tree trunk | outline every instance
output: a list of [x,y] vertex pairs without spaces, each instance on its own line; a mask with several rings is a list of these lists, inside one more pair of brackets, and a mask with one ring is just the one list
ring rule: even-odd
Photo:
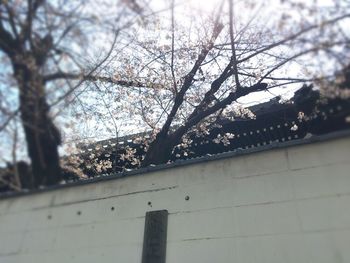
[[156,137],[156,139],[151,143],[149,148],[146,153],[145,158],[142,162],[142,167],[144,167],[148,166],[152,164],[156,165],[165,163],[170,159],[172,152],[173,148],[179,143],[182,136],[179,135],[175,136],[175,134],[167,135],[169,134],[164,134],[160,132]]
[[44,85],[38,68],[28,63],[14,64],[14,68],[15,76],[19,86],[20,100],[20,113],[27,143],[27,148],[29,156],[31,160],[33,178],[35,187],[42,185],[50,185],[57,184],[62,178],[59,162],[58,147],[61,142],[60,134],[58,130],[55,126],[49,115],[49,108],[46,101]]

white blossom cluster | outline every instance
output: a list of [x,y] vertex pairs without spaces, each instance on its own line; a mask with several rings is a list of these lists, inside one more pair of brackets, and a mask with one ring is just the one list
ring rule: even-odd
[[230,139],[232,139],[236,136],[234,134],[230,133],[226,133],[222,135],[220,134],[218,134],[216,138],[212,141],[217,144],[221,143],[225,146],[231,145],[230,144]]

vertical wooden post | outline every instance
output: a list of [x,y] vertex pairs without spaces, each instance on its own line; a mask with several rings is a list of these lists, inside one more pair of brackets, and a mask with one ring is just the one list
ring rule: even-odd
[[157,211],[146,212],[145,222],[144,239],[143,245],[142,263],[165,263],[166,253],[167,230],[168,212],[167,210],[161,210]]

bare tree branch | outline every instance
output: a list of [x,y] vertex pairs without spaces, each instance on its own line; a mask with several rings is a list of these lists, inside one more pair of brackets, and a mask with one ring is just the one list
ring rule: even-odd
[[313,30],[322,27],[320,26],[325,26],[331,24],[333,24],[347,18],[350,18],[350,14],[346,14],[329,20],[324,21],[321,25],[319,24],[315,24],[299,31],[298,32],[287,37],[281,40],[271,44],[258,50],[250,55],[239,60],[236,62],[239,64],[248,60],[268,50],[272,49],[276,47],[284,44],[299,37],[300,36]]
[[180,90],[175,97],[174,104],[170,113],[168,116],[166,121],[162,128],[160,133],[165,134],[167,133],[174,118],[179,108],[182,104],[184,99],[184,95],[191,86],[194,77],[210,50],[213,48],[215,40],[216,40],[223,28],[223,25],[219,21],[219,15],[214,24],[213,32],[208,44],[204,46],[199,55],[192,68],[188,74],[184,77],[184,81]]
[[296,59],[297,58],[309,53],[324,49],[328,47],[332,47],[340,44],[344,44],[344,42],[334,42],[336,43],[327,44],[327,43],[320,46],[315,47],[310,49],[307,49],[292,56],[291,56],[277,64],[271,69],[262,76],[258,82],[259,83],[260,83],[270,75],[270,74],[284,65],[289,62]]
[[85,74],[87,75],[65,72],[58,72],[44,76],[44,81],[47,82],[56,80],[61,79],[67,79],[74,80],[89,81],[94,82],[98,81],[106,83],[114,84],[119,86],[128,87],[134,87],[155,88],[162,88],[164,87],[160,84],[156,84],[152,83],[148,84],[145,83],[140,81],[126,80],[118,80],[112,77],[99,76],[91,74]]
[[[113,41],[111,46],[109,50],[102,60],[94,66],[92,70],[90,70],[88,74],[85,76],[88,78],[92,76],[97,69],[101,67],[101,65],[103,65],[110,56],[114,48],[119,34],[119,30],[118,29],[115,33]],[[63,95],[58,98],[51,106],[57,105],[59,103],[71,94],[85,81],[84,79],[80,79],[80,80],[77,85],[76,85],[71,89]]]
[[173,87],[176,95],[178,93],[176,80],[174,68],[174,50],[175,32],[175,25],[174,8],[174,4],[175,0],[171,0],[171,35],[172,33],[171,40],[171,75],[172,73]]
[[241,88],[240,87],[239,77],[237,63],[236,51],[235,42],[234,32],[233,25],[233,15],[234,17],[233,10],[233,0],[228,0],[229,4],[229,22],[230,38],[232,53],[232,63],[234,74],[236,86],[237,89]]
[[11,120],[12,122],[13,118],[15,118],[19,112],[19,109],[18,109],[12,113],[0,127],[0,133],[3,129],[7,128],[6,127],[10,122]]

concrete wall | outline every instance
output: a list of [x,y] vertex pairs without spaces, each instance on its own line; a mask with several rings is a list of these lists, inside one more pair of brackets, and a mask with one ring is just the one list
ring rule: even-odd
[[222,263],[235,262],[278,263],[285,262],[350,263],[350,137],[344,137],[321,142],[267,151],[204,163],[195,164],[119,179],[67,188],[31,195],[0,200],[0,263],[20,262],[31,263],[49,262],[114,263],[141,263],[145,211],[165,209],[169,210],[167,252],[167,263]]

